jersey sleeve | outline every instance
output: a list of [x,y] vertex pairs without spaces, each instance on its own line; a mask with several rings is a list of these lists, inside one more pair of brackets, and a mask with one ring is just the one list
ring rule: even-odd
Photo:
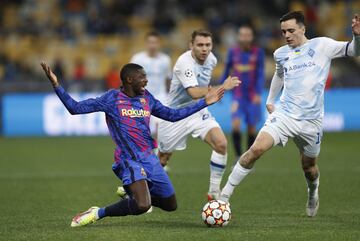
[[324,46],[324,52],[330,59],[348,56],[348,49],[350,42],[338,41],[331,39],[332,38],[323,37],[322,40],[321,45]]
[[154,98],[150,93],[149,95],[151,112],[152,115],[167,121],[175,122],[185,118],[193,114],[206,107],[207,107],[207,105],[205,101],[205,99],[201,99],[198,101],[187,106],[180,108],[176,109],[165,106],[158,100]]
[[198,86],[198,81],[197,81],[194,69],[194,64],[191,63],[183,59],[176,64],[174,69],[174,73],[180,81],[183,87],[186,89],[186,88]]
[[62,86],[61,86],[54,88],[55,92],[70,114],[74,115],[77,114],[83,114],[102,111],[103,112],[108,112],[109,106],[109,99],[111,91],[106,92],[105,94],[101,96],[96,98],[92,98],[81,101],[77,101],[72,98],[64,89]]

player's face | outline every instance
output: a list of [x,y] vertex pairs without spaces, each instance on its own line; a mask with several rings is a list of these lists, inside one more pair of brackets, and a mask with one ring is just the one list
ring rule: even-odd
[[160,39],[158,37],[154,36],[149,36],[148,38],[147,36],[146,43],[146,48],[148,52],[152,55],[157,54],[155,53],[159,52],[160,48]]
[[143,68],[135,73],[133,75],[131,78],[131,85],[133,90],[136,95],[143,95],[145,92],[145,86],[146,86],[148,81],[147,78],[146,74]]
[[251,28],[247,27],[240,27],[238,33],[238,41],[241,46],[245,48],[249,48],[251,45],[254,39],[254,37],[253,30]]
[[300,46],[303,42],[305,35],[305,26],[301,24],[297,24],[295,19],[291,19],[280,23],[282,24],[281,25],[281,30],[282,34],[285,39],[287,44],[291,47],[296,47]]
[[193,57],[200,63],[204,63],[206,59],[209,55],[212,49],[213,44],[212,43],[212,38],[210,37],[200,36],[196,36],[193,43],[191,43],[190,48],[191,48]]

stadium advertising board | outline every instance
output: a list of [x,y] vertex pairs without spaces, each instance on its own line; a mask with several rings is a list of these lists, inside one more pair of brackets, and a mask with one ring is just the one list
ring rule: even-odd
[[[3,97],[2,101],[3,135],[8,136],[39,136],[43,135],[50,136],[93,135],[104,135],[108,134],[104,113],[96,113],[85,115],[70,115],[55,94],[8,94]],[[333,89],[325,93],[325,104],[324,131],[347,131],[360,130],[360,109],[355,107],[360,101],[360,88],[356,89]],[[231,128],[230,111],[231,98],[230,94],[226,94],[224,98],[221,102],[210,107],[211,112],[216,118],[225,132],[229,132]],[[87,93],[85,94],[73,94],[72,96],[77,100],[93,97],[99,95],[95,93]],[[263,119],[266,118],[266,111],[263,109]],[[265,101],[267,93],[263,94],[263,101]]]

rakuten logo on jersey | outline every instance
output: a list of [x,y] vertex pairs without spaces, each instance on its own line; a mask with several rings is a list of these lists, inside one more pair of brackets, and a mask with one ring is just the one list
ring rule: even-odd
[[130,118],[143,117],[150,117],[150,111],[145,110],[141,109],[135,109],[131,108],[133,109],[121,109],[121,115],[123,116],[132,117]]
[[288,67],[284,67],[285,73],[287,73],[291,71],[298,70],[306,68],[308,68],[312,67],[316,65],[315,62],[311,61],[310,61],[306,63],[293,65]]

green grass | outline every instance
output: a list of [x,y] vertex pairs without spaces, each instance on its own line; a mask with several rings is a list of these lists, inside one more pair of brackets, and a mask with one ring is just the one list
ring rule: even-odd
[[[233,218],[227,227],[216,229],[207,228],[201,221],[200,210],[205,202],[205,195],[208,185],[208,162],[211,149],[198,140],[189,139],[187,150],[175,153],[171,162],[171,178],[176,189],[179,206],[177,212],[167,213],[155,208],[151,214],[132,217],[108,218],[88,227],[75,229],[70,228],[70,221],[75,214],[93,205],[103,206],[116,201],[115,188],[119,183],[111,170],[113,145],[109,137],[47,138],[0,138],[0,240],[143,240],[163,240],[325,240],[340,241],[360,240],[360,174],[359,143],[360,133],[336,133],[325,135],[319,164],[321,172],[320,205],[318,216],[312,219],[305,216],[306,187],[301,169],[297,150],[292,142],[285,148],[274,148],[258,161],[255,171],[239,186],[231,200]],[[230,164],[233,156],[230,152]]]

